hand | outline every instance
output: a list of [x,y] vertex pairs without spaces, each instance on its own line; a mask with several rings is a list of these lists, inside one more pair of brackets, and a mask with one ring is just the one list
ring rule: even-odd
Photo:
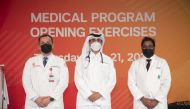
[[44,107],[46,106],[42,103],[43,97],[38,97],[35,101],[36,104],[40,107]]
[[92,91],[93,94],[87,98],[92,102],[94,102],[103,96],[98,92]]
[[44,97],[39,97],[35,100],[36,104],[40,107],[45,107],[49,104],[50,100],[49,101],[48,103],[48,99],[50,99],[50,97],[46,96]]
[[147,98],[143,97],[140,99],[143,104],[149,109],[151,109],[150,104],[151,106],[151,100]]
[[48,97],[44,97],[42,101],[43,104],[47,106],[51,101],[50,100],[50,96],[46,96]]
[[160,103],[155,99],[151,99],[151,104],[150,105],[151,109],[152,109],[158,105],[156,104]]
[[153,109],[156,105],[157,107],[158,101],[155,99],[150,99],[143,97],[140,99],[143,104],[149,109]]
[[102,97],[102,95],[98,92],[92,91],[92,92],[94,95],[94,102]]

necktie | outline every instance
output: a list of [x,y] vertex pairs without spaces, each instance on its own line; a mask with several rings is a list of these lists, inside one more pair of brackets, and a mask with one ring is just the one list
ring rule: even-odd
[[43,62],[44,68],[46,66],[48,58],[46,57],[43,58]]
[[147,59],[147,61],[146,59],[147,63],[146,67],[147,71],[149,70],[151,59]]

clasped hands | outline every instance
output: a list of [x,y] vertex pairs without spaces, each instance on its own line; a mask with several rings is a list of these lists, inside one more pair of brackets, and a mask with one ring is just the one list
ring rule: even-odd
[[47,107],[50,102],[50,96],[45,96],[41,97],[38,97],[35,101],[36,104],[40,107]]
[[91,95],[87,98],[92,102],[94,102],[102,97],[102,95],[98,92],[92,91],[92,95]]
[[152,109],[157,106],[158,102],[156,99],[151,99],[143,97],[140,99],[143,104],[149,109]]

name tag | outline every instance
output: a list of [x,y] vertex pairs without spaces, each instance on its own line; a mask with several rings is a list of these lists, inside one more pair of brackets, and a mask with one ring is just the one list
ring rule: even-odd
[[61,68],[58,66],[49,66],[52,68]]

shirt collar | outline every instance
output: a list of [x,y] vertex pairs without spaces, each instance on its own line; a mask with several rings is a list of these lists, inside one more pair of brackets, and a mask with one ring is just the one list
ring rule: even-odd
[[[53,55],[53,53],[49,54],[51,55],[46,56],[48,59],[49,60]],[[42,58],[46,57],[41,54],[40,55],[41,59],[44,59]]]
[[156,55],[155,54],[150,58],[148,58],[143,55],[143,60],[147,61],[145,60],[150,59],[153,61],[155,59]]

